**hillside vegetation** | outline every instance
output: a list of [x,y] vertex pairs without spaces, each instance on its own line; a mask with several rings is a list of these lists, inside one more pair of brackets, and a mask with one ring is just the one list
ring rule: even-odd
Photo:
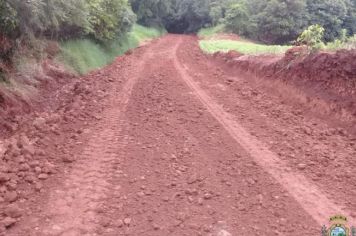
[[249,0],[148,0],[131,0],[132,7],[137,16],[138,22],[145,25],[158,25],[164,27],[170,32],[176,33],[191,32],[197,32],[199,29],[223,24],[226,26],[226,30],[254,40],[270,44],[287,44],[294,40],[306,29],[311,25],[320,25],[325,28],[324,40],[328,42],[333,41],[341,36],[344,28],[346,30],[348,37],[356,33],[356,0]]
[[122,36],[114,40],[109,41],[104,45],[98,43],[91,39],[75,39],[66,41],[61,44],[61,52],[57,59],[65,64],[69,68],[73,69],[80,74],[84,74],[90,71],[101,67],[113,61],[118,56],[133,48],[137,47],[139,44],[146,40],[158,37],[164,32],[153,28],[149,28],[138,25],[134,25],[131,32],[129,32]]
[[[39,61],[47,57],[48,52],[46,42],[60,42],[60,47],[58,59],[80,73],[84,73],[111,62],[114,57],[135,46],[146,37],[155,37],[159,35],[158,31],[138,27],[135,23],[149,27],[165,29],[171,33],[195,33],[201,30],[200,35],[207,36],[222,32],[230,32],[263,44],[290,45],[295,42],[301,34],[311,26],[316,25],[323,28],[321,42],[312,46],[316,48],[326,47],[336,49],[343,48],[347,45],[353,45],[352,40],[344,40],[353,36],[356,32],[356,0],[227,0],[50,0],[0,0],[0,77],[5,78],[6,73],[18,67],[16,63],[27,57]],[[235,48],[251,53],[283,51],[284,47],[270,47],[225,41],[221,42],[202,42],[207,51],[213,51],[220,47]],[[304,39],[297,43],[309,44]]]

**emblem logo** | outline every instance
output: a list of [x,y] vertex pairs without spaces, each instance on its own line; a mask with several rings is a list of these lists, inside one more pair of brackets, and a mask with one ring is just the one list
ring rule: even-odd
[[335,215],[337,216],[334,216],[329,219],[330,223],[330,227],[328,228],[324,225],[322,228],[322,236],[356,236],[356,228],[354,227],[349,227],[347,218],[343,216],[339,215]]

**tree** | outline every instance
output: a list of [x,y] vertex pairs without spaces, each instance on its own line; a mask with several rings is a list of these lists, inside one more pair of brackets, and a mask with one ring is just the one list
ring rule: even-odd
[[125,0],[87,0],[89,5],[89,21],[91,26],[91,30],[90,32],[96,40],[102,41],[111,40],[121,35],[129,29],[135,20],[135,17],[131,10],[127,7],[129,3]]
[[38,36],[45,35],[54,37],[59,35],[62,30],[69,31],[74,35],[75,30],[68,30],[73,28],[77,31],[84,32],[89,28],[89,24],[87,20],[87,12],[85,0],[34,0],[30,1],[14,0],[6,0],[6,3],[15,11],[20,34],[24,36]]
[[220,24],[221,19],[225,18],[224,17],[224,12],[225,10],[222,4],[221,3],[213,2],[210,6],[210,10],[209,15],[211,19],[213,25],[216,26],[219,22]]
[[4,1],[0,1],[0,33],[9,36],[13,35],[16,30],[18,26],[17,13],[8,3]]
[[229,8],[226,13],[225,20],[225,24],[227,28],[228,29],[235,33],[242,35],[246,35],[248,31],[249,23],[249,14],[246,3],[245,1],[241,1],[238,3],[232,4]]
[[135,20],[135,17],[127,1],[128,0],[33,0],[29,1],[17,0],[5,0],[5,6],[10,7],[15,12],[17,25],[21,36],[26,37],[34,37],[63,38],[77,37],[85,35],[89,35],[99,41],[103,41],[112,39],[128,31]]
[[150,26],[164,26],[169,32],[178,33],[188,33],[197,31],[200,28],[207,24],[211,24],[212,20],[210,16],[210,12],[211,0],[141,0],[131,0],[132,7],[138,18],[138,22]]
[[165,23],[165,22],[169,16],[171,16],[174,12],[174,8],[175,2],[171,0],[144,0],[146,1],[138,0],[130,0],[131,5],[134,12],[136,13],[138,22],[141,24],[149,26],[157,26],[164,27]]
[[260,10],[256,17],[258,32],[257,36],[259,40],[269,43],[283,43],[294,40],[306,25],[307,23],[305,19],[306,17],[306,0],[271,0],[266,3],[265,8]]
[[356,0],[352,0],[350,1],[349,1],[347,6],[348,10],[348,13],[346,18],[343,24],[343,28],[347,29],[350,36],[356,34]]
[[348,12],[347,5],[351,3],[347,0],[308,0],[307,8],[309,15],[309,25],[319,24],[325,28],[325,34],[324,39],[327,41],[332,41],[339,37],[342,28],[348,16]]

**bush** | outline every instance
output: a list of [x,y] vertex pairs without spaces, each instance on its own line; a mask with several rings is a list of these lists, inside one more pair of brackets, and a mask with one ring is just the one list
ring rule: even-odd
[[324,34],[325,30],[322,26],[318,25],[314,25],[310,26],[299,36],[297,40],[299,43],[307,45],[309,47],[314,50],[318,50],[322,48],[324,44],[323,43]]

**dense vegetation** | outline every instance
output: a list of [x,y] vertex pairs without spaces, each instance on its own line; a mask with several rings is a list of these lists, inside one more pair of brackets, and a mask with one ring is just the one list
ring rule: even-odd
[[204,27],[217,25],[223,23],[228,30],[250,38],[269,43],[285,43],[296,39],[302,31],[311,25],[318,24],[325,28],[324,40],[331,41],[339,37],[345,28],[350,36],[356,33],[356,0],[243,0],[32,0],[28,1],[18,0],[0,0],[0,33],[12,38],[31,37],[45,37],[59,39],[76,38],[86,36],[98,41],[112,40],[122,35],[129,30],[137,18],[138,23],[148,26],[158,26],[166,28],[169,32],[182,33],[195,32]]
[[19,0],[0,0],[0,75],[7,71],[9,67],[15,67],[18,72],[23,64],[35,63],[45,56],[51,43],[45,43],[56,41],[60,43],[59,52],[56,58],[79,73],[86,73],[92,69],[97,68],[111,62],[115,57],[136,46],[144,39],[158,36],[162,33],[157,30],[134,25],[136,17],[132,10],[128,0],[31,0],[27,1]]
[[17,0],[1,0],[0,7],[0,26],[1,32],[13,38],[28,37],[44,37],[60,39],[61,38],[70,38],[87,35],[97,40],[102,41],[109,40],[126,32],[135,21],[135,16],[132,12],[127,0],[33,0],[29,1]]
[[[89,48],[93,44],[107,52],[108,48],[115,51],[130,47],[122,45],[132,45],[136,43],[124,41],[134,39],[128,34],[136,21],[142,25],[166,28],[168,32],[179,33],[193,33],[202,28],[217,26],[211,30],[222,30],[222,26],[226,30],[257,41],[274,44],[286,44],[297,39],[303,31],[312,25],[320,25],[323,29],[321,41],[331,42],[336,39],[342,42],[345,37],[356,33],[356,0],[25,0],[0,0],[0,72],[4,70],[5,66],[11,59],[15,51],[20,48],[25,49],[36,47],[36,42],[46,40],[64,41],[68,43],[62,43],[62,50],[75,51],[74,48]],[[113,49],[114,45],[118,45],[120,49]],[[79,40],[83,40],[83,44],[78,44]],[[110,59],[116,53],[109,55]],[[80,69],[81,73],[87,69]]]
[[331,41],[337,38],[342,34],[342,30],[346,29],[348,34],[352,35],[356,33],[356,0],[243,0],[135,0],[131,0],[133,9],[137,15],[139,22],[146,25],[157,25],[166,27],[169,32],[181,33],[184,32],[193,32],[202,27],[207,26],[214,26],[220,24],[224,24],[228,30],[246,37],[268,43],[286,43],[295,40],[308,26],[318,24],[325,28],[324,40]]

